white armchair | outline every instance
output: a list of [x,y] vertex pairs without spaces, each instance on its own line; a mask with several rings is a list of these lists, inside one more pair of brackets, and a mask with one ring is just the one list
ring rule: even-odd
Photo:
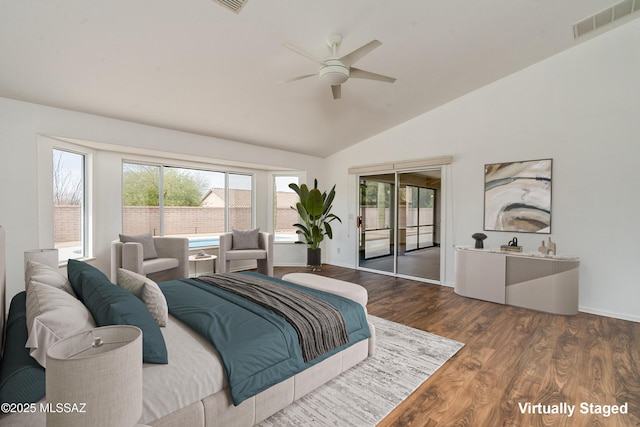
[[[257,269],[259,273],[273,277],[273,234],[265,232],[259,232],[253,230],[243,231],[233,230],[236,234],[236,240],[238,240],[238,236],[242,235],[243,245],[234,244],[234,232],[225,233],[220,235],[220,242],[218,260],[219,258],[219,269],[222,274],[230,271],[230,265],[232,260],[257,260]],[[245,237],[247,233],[258,232],[257,245],[248,245],[244,244],[246,241]]]
[[189,274],[188,255],[188,239],[173,237],[153,237],[152,241],[156,257],[145,257],[143,249],[143,243],[137,242],[128,242],[124,243],[120,240],[114,240],[111,244],[111,280],[115,283],[118,267],[144,275],[157,282],[183,278],[187,278]]

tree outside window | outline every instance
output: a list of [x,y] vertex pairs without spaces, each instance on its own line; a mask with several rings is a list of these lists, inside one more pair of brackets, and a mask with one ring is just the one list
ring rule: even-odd
[[252,199],[252,175],[219,172],[196,169],[157,165],[147,165],[127,162],[123,164],[123,234],[139,234],[149,232],[158,236],[181,236],[188,237],[192,248],[212,246],[218,246],[218,236],[232,226],[236,228],[250,228],[253,222]]

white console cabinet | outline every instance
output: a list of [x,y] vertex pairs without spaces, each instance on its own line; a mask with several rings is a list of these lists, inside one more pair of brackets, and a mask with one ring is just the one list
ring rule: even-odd
[[521,253],[500,251],[499,249],[479,249],[457,246],[455,260],[455,292],[459,295],[504,304],[517,306],[557,314],[570,315],[578,312],[579,274],[579,259],[574,257],[554,256],[547,256],[537,253]]

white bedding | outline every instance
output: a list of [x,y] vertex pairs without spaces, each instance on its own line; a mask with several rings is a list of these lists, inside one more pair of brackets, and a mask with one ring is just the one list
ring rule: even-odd
[[[161,328],[168,351],[169,365],[144,364],[143,373],[144,400],[141,423],[148,423],[180,410],[174,416],[159,422],[164,426],[205,425],[215,425],[228,426],[231,422],[246,425],[259,421],[276,412],[313,389],[372,354],[375,341],[375,329],[370,325],[372,336],[367,342],[360,342],[295,376],[257,395],[252,401],[237,407],[231,406],[227,393],[218,393],[227,386],[222,361],[213,346],[174,317],[169,316],[167,327]],[[0,426],[5,427],[45,427],[45,413],[37,411],[33,413],[0,414]],[[4,307],[4,268],[5,250],[3,242],[4,230],[0,226],[0,304]],[[0,331],[5,320],[0,308]],[[38,409],[44,400],[37,403]]]
[[144,364],[143,375],[143,413],[140,422],[144,424],[159,418],[215,393],[225,388],[227,384],[221,359],[217,352],[211,344],[174,317],[170,315],[169,320],[166,327],[161,328],[168,351],[169,365]]
[[[166,327],[161,328],[167,348],[169,357],[169,365],[144,364],[143,375],[143,413],[139,423],[145,424],[169,414],[215,393],[227,386],[222,363],[217,352],[211,344],[194,332],[181,322],[170,315]],[[0,418],[1,427],[26,426],[36,427],[45,425],[45,414],[39,411],[35,413],[19,414],[13,414]]]

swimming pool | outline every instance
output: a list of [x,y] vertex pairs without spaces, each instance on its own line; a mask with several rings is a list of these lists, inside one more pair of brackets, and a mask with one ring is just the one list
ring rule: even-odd
[[203,237],[189,237],[189,248],[199,248],[208,247],[219,246],[219,236],[205,236]]
[[[204,236],[200,237],[189,237],[189,248],[193,249],[209,247],[215,247],[219,246],[219,236]],[[295,243],[298,239],[296,234],[291,235],[289,234],[279,234],[274,237],[274,242],[283,243]]]

